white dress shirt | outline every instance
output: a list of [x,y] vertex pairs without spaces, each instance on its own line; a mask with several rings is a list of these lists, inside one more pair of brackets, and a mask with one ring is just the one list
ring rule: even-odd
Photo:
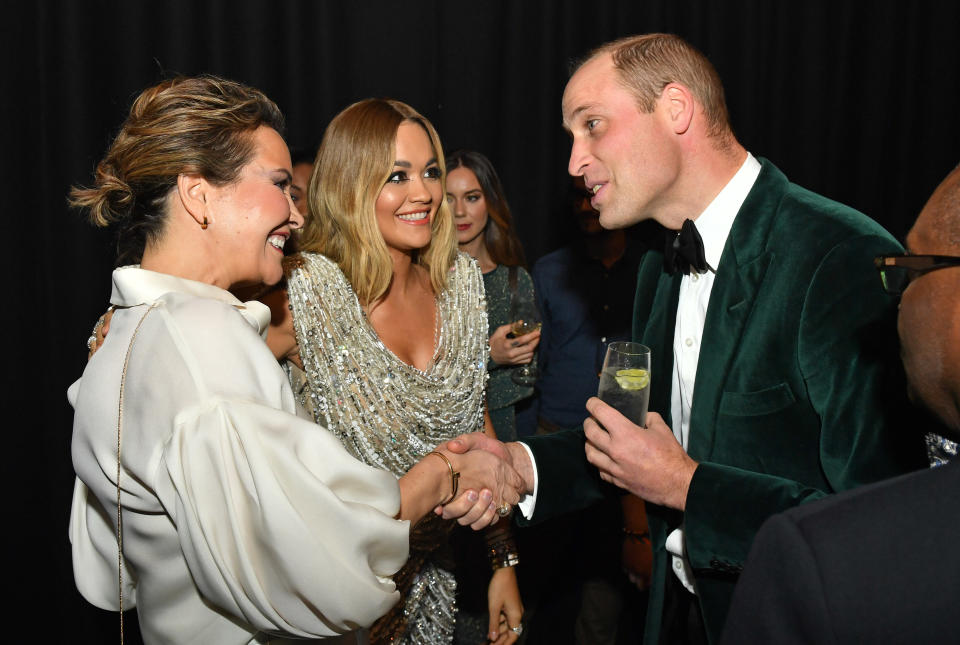
[[360,642],[367,627],[400,599],[391,577],[408,555],[409,522],[394,520],[401,501],[396,477],[351,458],[336,437],[300,415],[288,380],[262,339],[271,315],[260,302],[243,303],[218,287],[132,267],[115,270],[112,303],[118,306],[109,336],[67,395],[75,409],[72,452],[77,475],[70,524],[76,585],[84,597],[99,608],[118,609],[117,486],[118,405],[121,374],[125,372],[122,420],[123,602],[126,609],[136,606],[145,642],[237,644],[264,643],[278,634],[309,639],[340,636],[344,642]]
[[[681,279],[673,345],[674,359],[672,376],[671,403],[672,429],[677,439],[686,451],[689,441],[690,419],[700,348],[709,301],[715,277],[711,270],[701,274],[693,272]],[[749,152],[742,166],[715,198],[693,222],[703,239],[706,263],[715,270],[718,266],[729,233],[738,212],[756,180],[761,168],[759,163]],[[690,592],[696,593],[689,562],[686,558],[685,540],[682,526],[669,533],[664,547],[671,555],[673,571]]]

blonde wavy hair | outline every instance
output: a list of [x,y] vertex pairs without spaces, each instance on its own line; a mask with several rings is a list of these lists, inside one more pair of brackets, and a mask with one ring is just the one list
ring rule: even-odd
[[438,294],[446,288],[449,271],[455,260],[457,249],[454,222],[445,198],[446,171],[441,143],[437,132],[428,120],[407,104],[390,99],[366,99],[351,105],[338,114],[328,125],[319,149],[307,193],[308,213],[299,244],[300,251],[322,253],[337,263],[349,281],[362,304],[373,303],[387,291],[393,276],[392,261],[376,220],[375,203],[393,168],[396,153],[395,144],[398,128],[403,121],[417,123],[427,132],[441,171],[441,198],[438,211],[431,225],[431,242],[416,253],[415,261],[428,270],[433,291]]

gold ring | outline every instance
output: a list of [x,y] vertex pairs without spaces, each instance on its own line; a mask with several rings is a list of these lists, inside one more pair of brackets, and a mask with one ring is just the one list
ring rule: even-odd
[[522,634],[523,630],[523,626],[524,625],[520,624],[515,627],[510,627],[509,629],[513,632],[519,636]]
[[496,511],[499,516],[503,517],[507,515],[511,512],[511,504],[504,503],[497,507]]

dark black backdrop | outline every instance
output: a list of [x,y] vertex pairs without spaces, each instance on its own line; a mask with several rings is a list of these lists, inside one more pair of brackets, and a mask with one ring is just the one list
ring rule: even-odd
[[86,334],[107,301],[113,257],[110,234],[91,229],[65,207],[69,184],[86,181],[137,91],[171,74],[213,72],[258,86],[278,102],[288,117],[288,141],[293,145],[316,144],[328,120],[347,103],[366,96],[389,96],[408,101],[434,121],[448,150],[471,146],[488,154],[499,168],[531,261],[562,244],[568,235],[562,208],[568,140],[560,128],[560,100],[569,60],[614,37],[649,31],[672,31],[689,39],[713,60],[724,80],[735,130],[750,151],[771,159],[796,182],[861,209],[902,237],[933,187],[960,159],[960,84],[958,80],[960,5],[952,1],[876,2],[841,0],[695,2],[691,0],[588,2],[574,0],[441,2],[212,0],[189,2],[53,2],[40,0],[2,9],[5,219],[10,236],[4,258],[8,286],[6,346],[14,350],[3,374],[7,416],[8,535],[16,536],[8,558],[7,589],[27,607],[43,608],[46,620],[7,621],[11,630],[36,632],[39,641],[101,642],[115,637],[115,624],[85,605],[73,587],[66,528],[73,477],[69,456],[71,416],[64,390],[84,369]]

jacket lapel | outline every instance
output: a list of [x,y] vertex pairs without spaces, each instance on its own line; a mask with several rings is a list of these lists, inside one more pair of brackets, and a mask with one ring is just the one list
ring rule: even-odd
[[722,393],[746,323],[754,306],[756,295],[774,255],[767,250],[767,241],[779,199],[787,185],[786,177],[766,160],[761,160],[762,171],[738,213],[723,251],[708,305],[699,357],[691,415],[691,425],[688,453],[695,460],[709,459],[712,453],[715,425]]
[[670,275],[663,272],[663,257],[661,253],[650,251],[646,255],[639,271],[634,317],[634,338],[651,349],[651,391],[649,409],[659,413],[669,426],[671,422],[671,395],[673,364],[673,345],[679,290],[682,274]]

